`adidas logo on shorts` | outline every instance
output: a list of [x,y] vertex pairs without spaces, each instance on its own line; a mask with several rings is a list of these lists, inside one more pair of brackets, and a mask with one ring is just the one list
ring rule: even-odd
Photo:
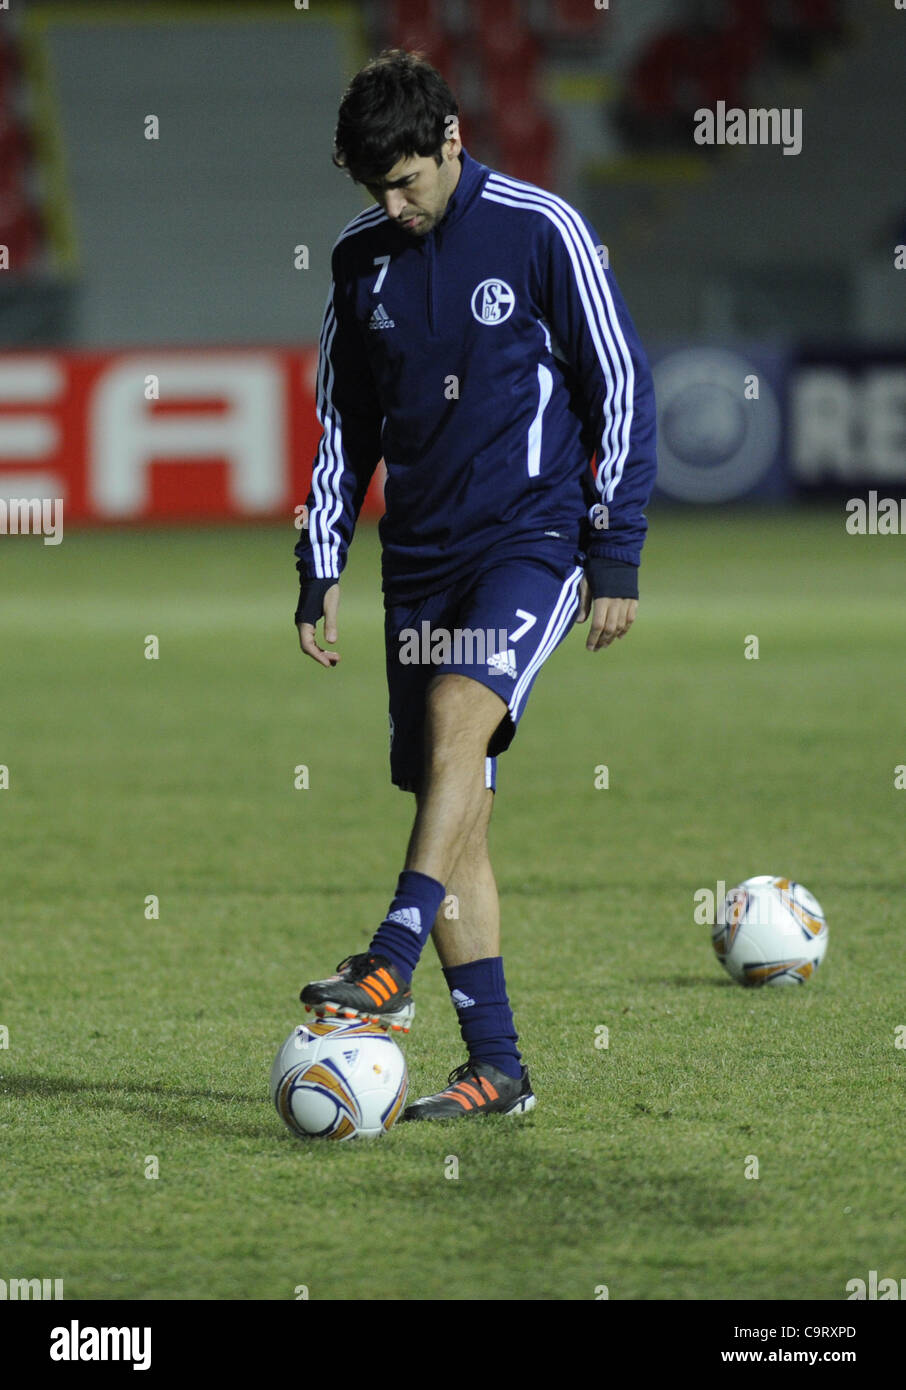
[[515,653],[512,648],[504,652],[495,653],[488,658],[487,665],[490,670],[495,670],[515,680],[517,674]]

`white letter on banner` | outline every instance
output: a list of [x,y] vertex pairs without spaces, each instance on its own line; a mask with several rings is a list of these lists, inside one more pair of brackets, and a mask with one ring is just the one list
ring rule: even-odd
[[[170,353],[117,358],[99,379],[89,407],[89,498],[98,515],[113,518],[138,516],[148,506],[150,495],[149,469],[152,461],[222,458],[227,465],[231,500],[240,511],[273,511],[285,504],[288,486],[285,403],[281,368],[271,354]],[[149,374],[159,375],[161,404],[221,398],[227,404],[224,413],[173,414],[155,411],[144,396],[144,380]]]

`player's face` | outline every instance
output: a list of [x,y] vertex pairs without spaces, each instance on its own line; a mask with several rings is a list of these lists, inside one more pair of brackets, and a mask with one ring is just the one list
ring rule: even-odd
[[463,145],[457,135],[446,141],[441,150],[442,161],[439,167],[433,157],[408,157],[400,160],[381,178],[365,182],[366,189],[386,211],[387,216],[411,236],[424,236],[441,220],[460,176],[461,168],[458,157]]

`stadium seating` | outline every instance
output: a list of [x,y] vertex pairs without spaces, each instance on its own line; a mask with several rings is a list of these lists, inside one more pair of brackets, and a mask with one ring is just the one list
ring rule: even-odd
[[25,275],[37,268],[44,250],[43,226],[35,191],[34,159],[27,124],[22,114],[24,106],[20,57],[14,32],[6,30],[0,33],[0,243],[8,248],[10,273],[14,276]]
[[[578,25],[578,5],[561,3],[532,8],[513,0],[466,0],[458,7],[437,5],[433,0],[393,0],[384,10],[375,37],[380,44],[421,50],[446,77],[460,99],[464,141],[477,157],[515,176],[547,186],[552,184],[558,135],[541,96],[541,36],[556,34],[574,40]],[[592,5],[591,14],[597,19],[598,13]]]
[[627,75],[623,99],[615,115],[622,134],[631,145],[668,147],[687,142],[689,125],[694,111],[722,99],[728,106],[745,105],[761,65],[773,60],[799,66],[812,62],[829,44],[838,41],[844,34],[837,0],[731,0],[719,21],[706,22],[677,13],[670,24],[651,35]]

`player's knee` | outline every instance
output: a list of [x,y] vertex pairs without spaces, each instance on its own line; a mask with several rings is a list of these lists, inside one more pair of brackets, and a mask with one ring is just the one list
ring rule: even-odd
[[453,763],[474,766],[476,781],[483,784],[486,752],[490,738],[506,712],[505,703],[496,694],[477,682],[454,673],[437,678],[429,688],[426,705],[425,742],[426,766],[429,778],[441,773]]
[[454,739],[459,743],[470,738],[478,745],[482,740],[482,731],[475,717],[477,703],[476,696],[476,683],[465,677],[452,674],[435,677],[428,689],[427,696],[427,721],[430,739],[435,744]]

